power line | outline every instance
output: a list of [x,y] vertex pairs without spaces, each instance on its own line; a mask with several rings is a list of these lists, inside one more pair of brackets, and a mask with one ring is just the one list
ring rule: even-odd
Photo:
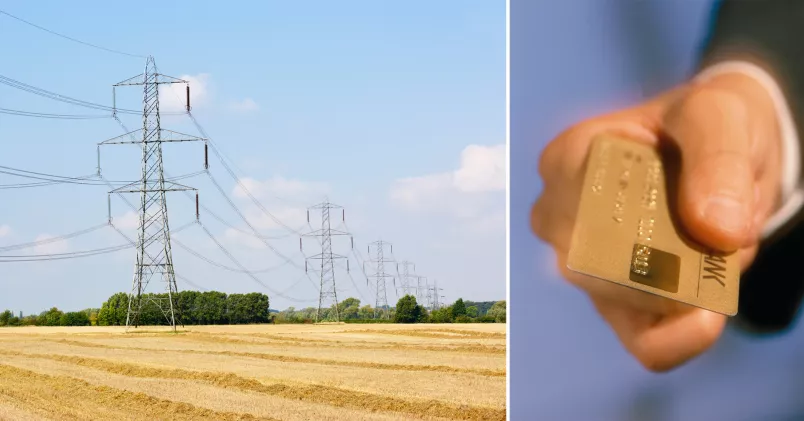
[[287,263],[283,263],[263,269],[251,270],[243,270],[231,267],[217,262],[197,252],[188,246],[187,246],[175,238],[172,238],[173,243],[199,259],[204,261],[211,265],[228,271],[240,273],[265,273],[277,270],[285,265]]
[[184,276],[177,273],[174,275],[179,279],[191,286],[202,291],[206,292],[210,291],[210,290],[201,286],[197,284],[196,284]]
[[121,250],[132,246],[124,244],[115,246],[100,248],[96,249],[71,252],[38,254],[22,255],[0,255],[0,261],[4,261],[1,259],[11,259],[7,261],[17,261],[13,259],[20,259],[33,258],[45,260],[49,260],[51,258],[57,258],[61,256],[67,256],[64,258],[69,258],[72,256],[81,257],[86,254],[88,255],[104,253]]
[[17,116],[41,118],[56,119],[82,120],[93,119],[99,119],[110,118],[110,115],[85,115],[63,114],[52,114],[46,113],[17,110],[4,108],[0,108],[0,114],[13,115]]
[[259,233],[253,225],[248,220],[236,205],[229,197],[211,173],[207,172],[208,176],[218,191],[238,215],[263,243],[275,254],[286,261],[290,263],[295,267],[299,269],[304,269],[299,265],[297,264],[280,252],[263,238],[259,237]]
[[66,179],[58,180],[53,180],[52,178],[48,178],[30,175],[20,175],[10,171],[0,170],[0,174],[5,174],[18,177],[31,179],[42,180],[49,182],[52,182],[68,184],[91,185],[99,185],[99,183],[95,183],[86,181],[70,180]]
[[[196,288],[200,289],[204,291],[208,291],[210,290],[196,284],[192,282],[184,276],[177,273],[174,275],[179,279],[181,279],[186,282],[190,285]],[[278,295],[284,296],[284,293],[296,287],[307,274],[304,276],[300,277],[293,281],[293,282],[289,287],[284,290],[280,291]],[[110,224],[115,231],[129,242],[130,244],[135,245],[136,243],[114,225]],[[193,221],[189,223],[184,225],[177,229],[173,230],[174,234],[184,230],[188,227],[197,223],[197,221]],[[174,243],[179,244],[175,239],[173,239]],[[243,273],[240,269],[235,271]]]
[[[50,181],[46,181],[26,183],[0,184],[0,189],[4,190],[7,189],[16,189],[27,188],[40,187],[61,184],[78,184],[74,182],[69,182],[62,180],[52,180]],[[89,179],[95,176],[94,174],[86,176],[82,179]],[[82,183],[88,185],[94,185],[91,183]],[[19,176],[18,174],[10,174],[8,175]]]
[[[83,100],[50,91],[1,75],[0,76],[0,83],[16,89],[56,101],[61,102],[80,107],[102,111],[109,112],[109,115],[99,116],[101,115],[89,116],[92,118],[101,118],[116,117],[116,114],[120,114],[141,115],[142,111],[138,110],[128,109],[105,105]],[[181,115],[185,112],[161,112],[160,115]],[[8,110],[10,112],[31,113],[26,111]],[[39,114],[48,115],[43,113],[32,113],[33,114]],[[60,114],[52,114],[56,117]],[[65,115],[64,116],[70,117],[73,115]]]
[[[112,117],[126,130],[125,126],[115,113],[140,115],[141,111],[116,108],[74,98],[48,91],[4,76],[0,76],[0,83],[17,89],[50,99],[78,106],[112,113]],[[45,186],[56,184],[107,185],[127,203],[132,209],[137,210],[119,191],[114,189],[113,183],[119,182],[108,180],[98,174],[100,181],[96,182],[87,179],[88,177],[67,177],[44,173],[28,172],[24,170],[25,175],[7,171],[0,173],[43,181],[39,183],[32,183],[5,185],[0,185],[0,188],[24,188]],[[229,174],[258,207],[276,223],[293,233],[299,233],[300,229],[293,228],[284,223],[265,208],[243,184],[227,162],[228,157],[213,145],[213,151]],[[292,259],[285,256],[264,240],[290,237],[291,234],[280,237],[262,235],[251,225],[239,209],[231,200],[214,177],[207,171],[211,181],[253,232],[253,236],[262,240],[268,248],[288,263],[300,268]],[[10,113],[21,114],[34,117],[63,118],[105,118],[109,116],[92,116],[61,114],[53,114],[2,109]],[[240,232],[248,233],[225,222],[225,220],[204,207],[213,217],[223,224]],[[188,114],[200,132],[206,132],[188,110]],[[243,268],[244,273],[254,273]],[[202,173],[199,172],[185,176],[192,176]],[[132,82],[133,78],[123,84]],[[237,166],[232,160],[231,165]],[[235,269],[230,267],[224,267],[228,269]]]
[[[79,106],[119,113],[134,114],[140,115],[141,111],[110,107],[70,97],[52,92],[0,75],[0,83],[52,99]],[[277,224],[287,229],[291,233],[281,236],[270,236],[262,235],[252,227],[253,235],[261,240],[286,238],[294,234],[301,234],[300,229],[296,229],[285,224],[266,209],[243,184],[226,162],[228,158],[214,144],[212,149],[230,175],[257,206]],[[237,208],[210,173],[208,173],[212,181],[221,193],[244,220],[246,219]],[[212,216],[228,227],[244,233],[248,233],[227,223],[207,208],[202,206]],[[189,111],[187,113],[196,127],[203,135],[207,136],[206,131]],[[24,188],[51,185],[42,183],[22,186],[13,185],[6,188]],[[133,139],[133,135],[116,115],[112,115],[121,126]],[[272,246],[266,243],[267,247],[282,258],[287,259]],[[178,115],[183,113],[167,113],[161,112],[160,115],[174,114]],[[212,139],[206,138],[212,143]],[[80,183],[84,184],[95,184],[93,183]],[[232,165],[236,165],[232,160]]]
[[49,177],[54,178],[66,179],[71,180],[82,180],[95,175],[77,177],[56,175],[52,174],[38,172],[27,170],[20,169],[6,166],[0,166],[0,168],[12,171],[21,172],[21,173],[37,175]]
[[257,207],[277,224],[294,233],[302,236],[302,233],[285,224],[265,208],[265,206],[249,191],[236,174],[226,162],[226,160],[222,154],[215,145],[214,141],[206,132],[190,111],[188,110],[187,114],[191,119],[193,123],[204,138],[209,140],[212,151],[219,159],[224,168],[247,196],[248,196]]
[[[204,205],[199,203],[200,208],[224,225],[237,231],[254,237],[260,240],[270,250],[279,257],[284,259],[285,263],[289,263],[299,269],[303,268],[281,253],[269,243],[265,240],[286,238],[295,233],[299,233],[300,229],[292,229],[290,234],[279,236],[268,236],[260,234],[256,228],[250,223],[243,213],[232,200],[220,184],[208,170],[208,165],[205,161],[206,173],[217,190],[230,206],[251,230],[251,234],[242,230],[227,222]],[[199,131],[204,136],[208,136],[202,127],[188,111],[188,113]],[[120,119],[115,116],[115,119],[124,131],[128,134],[133,137],[132,133]],[[226,167],[226,164],[216,148],[213,145],[213,151],[218,157],[222,164]],[[239,180],[229,168],[229,172],[239,184]],[[190,200],[195,200],[186,191],[185,194]],[[205,137],[211,144],[212,139]]]
[[[211,181],[218,191],[232,208],[253,232],[253,236],[257,238],[278,256],[284,260],[283,265],[289,263],[300,269],[302,268],[292,260],[281,253],[265,240],[270,237],[261,235],[229,197],[214,177],[207,170],[206,172]],[[247,274],[251,279],[271,292],[277,293],[277,292],[263,283],[254,275],[254,271],[247,270],[227,249],[221,245],[199,220],[199,223],[203,229],[212,240],[240,269],[225,267],[228,271],[234,269],[234,271]],[[227,223],[220,217],[201,204],[198,205],[220,222],[227,226],[234,228],[232,225]],[[121,120],[115,116],[115,119],[124,131],[132,137],[131,132]],[[215,266],[223,267],[223,265],[196,254],[196,256]],[[277,295],[282,296],[292,301],[301,302],[308,302],[287,296],[281,290]],[[186,192],[183,193],[191,200],[194,199]],[[312,284],[313,282],[308,275],[308,279]],[[206,136],[202,128],[200,132]],[[134,207],[127,201],[126,201],[130,207]],[[243,231],[236,228],[239,231]]]
[[[368,301],[363,294],[354,279],[350,272],[351,271],[347,271],[348,278],[349,278],[355,290],[360,297],[363,301],[363,302],[368,303]],[[338,264],[342,269],[346,270],[346,268],[342,265]]]
[[12,245],[4,246],[0,247],[0,252],[4,252],[14,250],[20,250],[66,240],[90,233],[98,230],[106,226],[106,223],[87,228],[71,233],[60,236],[47,238],[42,240],[31,242]]
[[133,57],[145,58],[145,56],[128,53],[121,51],[107,48],[86,42],[61,34],[28,21],[13,15],[0,9],[0,13],[21,22],[33,27],[51,34],[77,43],[94,48],[117,54]]
[[55,256],[35,257],[24,259],[0,259],[0,263],[11,263],[30,262],[51,261],[73,259],[89,257],[104,254],[114,253],[115,252],[130,248],[129,246],[118,246],[118,247],[99,249],[86,252],[83,254],[60,256]]
[[[205,215],[208,214],[211,216],[224,226],[242,234],[251,236],[258,239],[265,240],[275,240],[284,239],[294,235],[293,233],[289,233],[281,235],[274,236],[270,236],[264,235],[257,233],[249,232],[235,226],[225,221],[224,219],[202,204],[200,204],[201,209],[205,211]],[[300,230],[305,227],[301,227]]]
[[[112,184],[125,185],[135,183],[136,179],[127,181],[119,180],[112,181],[110,180],[96,181],[89,180],[99,176],[96,174],[82,176],[72,177],[41,173],[13,168],[4,166],[0,166],[0,174],[4,174],[17,177],[39,180],[44,180],[43,182],[35,183],[7,184],[0,184],[0,189],[36,187],[58,184],[69,184],[99,186],[104,185],[111,186]],[[197,176],[205,171],[199,171],[170,178],[166,178],[166,181],[176,181]],[[24,174],[16,173],[20,172]]]
[[81,107],[109,112],[111,117],[113,113],[133,114],[138,115],[141,111],[126,109],[121,109],[78,99],[53,92],[31,85],[16,80],[2,75],[0,75],[0,83],[16,89],[57,101]]
[[275,294],[283,297],[289,300],[297,302],[309,302],[309,300],[303,300],[288,296],[268,286],[256,277],[252,272],[247,270],[211,233],[199,220],[199,225],[207,235],[221,250],[236,265],[254,281],[266,289]]

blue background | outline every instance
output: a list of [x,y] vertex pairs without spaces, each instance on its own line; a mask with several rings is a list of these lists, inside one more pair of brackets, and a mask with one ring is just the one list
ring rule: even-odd
[[729,329],[711,351],[676,371],[661,375],[647,372],[625,352],[583,294],[566,284],[557,275],[553,253],[530,232],[528,211],[542,189],[536,166],[542,147],[561,131],[579,120],[635,103],[690,76],[695,69],[697,55],[707,33],[713,3],[708,1],[569,0],[510,0],[511,197],[511,315],[511,419],[610,420],[775,420],[804,419],[804,332],[798,326],[785,335],[757,339]]

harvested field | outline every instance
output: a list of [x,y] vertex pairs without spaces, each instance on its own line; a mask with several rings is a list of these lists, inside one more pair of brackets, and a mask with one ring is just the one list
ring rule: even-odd
[[119,327],[52,327],[0,328],[0,420],[194,420],[198,419],[229,420],[505,420],[505,324],[460,325],[333,325],[189,326],[176,333],[157,327],[138,328],[127,333]]

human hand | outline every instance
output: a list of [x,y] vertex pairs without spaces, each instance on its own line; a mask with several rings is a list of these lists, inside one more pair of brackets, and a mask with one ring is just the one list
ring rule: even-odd
[[604,132],[623,135],[634,140],[655,145],[659,139],[666,139],[678,145],[682,159],[676,212],[688,234],[703,244],[725,252],[738,251],[742,270],[749,266],[754,257],[762,229],[767,219],[778,206],[781,175],[781,146],[780,133],[772,101],[765,88],[749,76],[735,73],[721,75],[702,83],[691,83],[672,90],[636,107],[587,120],[563,132],[546,147],[540,159],[539,168],[544,188],[532,211],[531,222],[534,233],[554,248],[562,275],[571,283],[585,291],[601,315],[612,328],[625,348],[649,370],[664,371],[674,368],[707,350],[720,336],[725,324],[725,316],[573,272],[566,269],[566,261],[582,188],[585,169],[584,165],[593,136]]

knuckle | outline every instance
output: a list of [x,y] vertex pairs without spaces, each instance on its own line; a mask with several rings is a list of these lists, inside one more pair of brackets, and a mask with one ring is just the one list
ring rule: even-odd
[[682,116],[687,116],[691,115],[698,116],[702,115],[713,116],[730,119],[743,119],[747,113],[747,104],[744,98],[737,93],[720,87],[704,86],[692,88],[689,94],[684,97],[681,104],[681,112]]
[[556,138],[556,139],[547,144],[543,150],[538,162],[538,174],[545,183],[550,182],[552,177],[555,173],[555,169],[559,166],[558,161],[560,160],[561,154],[560,150],[561,146],[560,138]]
[[544,209],[544,195],[536,201],[532,207],[531,212],[531,224],[532,230],[537,237],[545,241],[547,241],[545,229],[546,230],[547,225],[546,222],[546,213]]
[[545,146],[540,157],[538,164],[538,172],[540,177],[547,183],[557,179],[568,179],[573,178],[577,169],[577,165],[572,164],[580,156],[585,156],[585,150],[589,146],[586,138],[594,126],[595,119],[590,119],[574,125],[566,129]]
[[639,363],[647,370],[654,373],[663,373],[668,371],[672,369],[675,365],[666,360],[658,358],[654,353],[636,353],[635,356]]
[[725,320],[719,320],[714,322],[711,321],[707,322],[702,322],[700,328],[700,341],[701,347],[700,351],[702,352],[710,348],[720,337],[724,327]]

